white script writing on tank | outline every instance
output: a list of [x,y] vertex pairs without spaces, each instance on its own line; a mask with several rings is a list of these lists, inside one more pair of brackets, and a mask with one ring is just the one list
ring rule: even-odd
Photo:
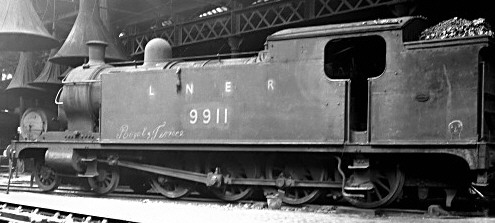
[[146,127],[139,131],[131,130],[128,125],[122,125],[119,130],[119,132],[116,136],[117,139],[139,139],[152,140],[170,138],[181,138],[184,134],[184,130],[167,129],[167,123],[163,121],[163,123],[155,127],[150,128]]

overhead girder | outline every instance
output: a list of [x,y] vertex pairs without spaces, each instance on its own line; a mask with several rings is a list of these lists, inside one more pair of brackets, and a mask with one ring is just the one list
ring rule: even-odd
[[[125,1],[113,1],[107,0],[107,8],[111,27],[126,27],[125,34],[121,39],[128,53],[132,55],[138,55],[143,53],[147,42],[156,37],[164,38],[174,47],[190,45],[212,40],[222,39],[285,26],[314,21],[332,16],[345,14],[361,10],[393,6],[414,0],[344,0],[340,1],[330,0],[293,0],[273,1],[257,4],[252,4],[256,0],[244,0],[228,1],[220,0],[208,1],[204,0],[184,1],[147,0],[135,6],[133,10],[125,9],[130,3]],[[45,23],[57,22],[64,29],[64,21],[74,18],[78,11],[69,11],[64,14],[57,12],[54,19],[49,16]],[[230,10],[199,19],[194,16],[206,8],[216,6],[227,6]],[[157,22],[161,18],[172,18],[174,23],[162,25],[152,28],[142,24],[151,21]],[[69,2],[62,5],[65,9],[70,8]],[[63,1],[54,0],[58,3]],[[74,10],[78,8],[74,6]]]
[[[391,6],[404,3],[404,0],[345,0],[341,1],[327,0],[289,0],[285,1],[271,1],[263,4],[245,5],[241,8],[235,8],[225,12],[189,21],[169,25],[151,30],[139,30],[138,28],[130,26],[122,40],[129,54],[134,55],[138,55],[144,52],[144,48],[147,42],[152,39],[158,37],[166,39],[173,47],[190,45],[212,40],[226,38],[289,25],[296,25],[299,23],[308,22],[337,15],[354,12],[360,10]],[[243,0],[240,5],[246,4]]]

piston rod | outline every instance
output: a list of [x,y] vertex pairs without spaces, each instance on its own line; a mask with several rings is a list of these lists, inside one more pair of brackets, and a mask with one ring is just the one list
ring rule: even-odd
[[[212,180],[208,178],[214,173],[205,174],[189,171],[158,166],[153,165],[143,164],[126,161],[120,161],[120,160],[113,164],[120,166],[143,171],[176,178],[195,182],[202,183],[209,185]],[[221,184],[234,185],[257,186],[270,186],[277,187],[276,179],[266,179],[244,178],[234,178],[227,176],[223,176]],[[313,181],[306,181],[292,180],[293,182],[290,187],[298,187],[321,188],[342,188],[342,182],[335,182]],[[107,162],[108,161],[99,160],[103,162]]]

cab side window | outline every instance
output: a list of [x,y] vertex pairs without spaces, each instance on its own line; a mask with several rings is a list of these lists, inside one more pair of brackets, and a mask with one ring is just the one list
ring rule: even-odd
[[331,40],[325,47],[324,69],[327,76],[331,79],[339,79],[368,78],[379,76],[385,69],[385,64],[386,48],[385,41],[382,37],[376,36],[370,36],[366,37],[359,37]]

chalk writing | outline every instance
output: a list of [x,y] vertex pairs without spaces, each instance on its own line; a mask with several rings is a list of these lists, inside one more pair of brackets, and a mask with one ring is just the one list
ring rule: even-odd
[[184,130],[167,129],[167,123],[163,121],[163,123],[155,127],[150,128],[145,126],[142,130],[137,131],[129,129],[131,128],[127,125],[122,125],[119,130],[119,132],[116,136],[117,139],[139,139],[152,140],[172,138],[179,138],[184,136]]

